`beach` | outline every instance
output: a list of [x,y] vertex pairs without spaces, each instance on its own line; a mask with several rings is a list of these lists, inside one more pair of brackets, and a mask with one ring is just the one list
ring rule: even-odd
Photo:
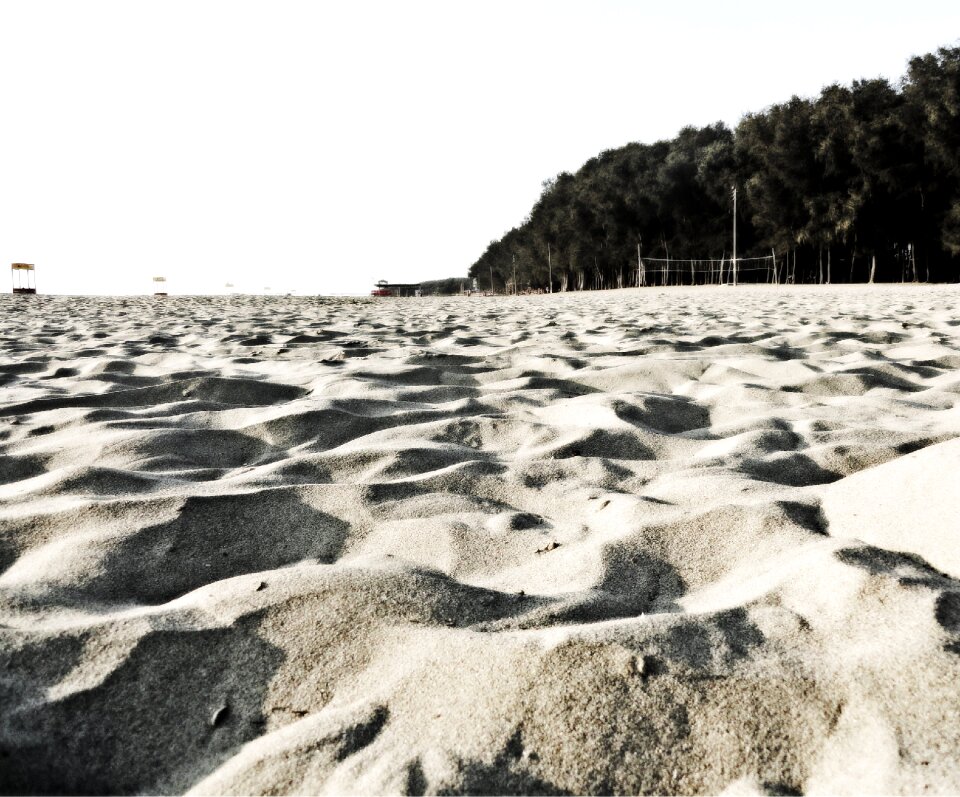
[[0,297],[0,791],[5,793],[382,794],[491,793],[900,794],[960,791],[960,285],[893,285],[654,288],[528,296],[323,299],[304,297]]

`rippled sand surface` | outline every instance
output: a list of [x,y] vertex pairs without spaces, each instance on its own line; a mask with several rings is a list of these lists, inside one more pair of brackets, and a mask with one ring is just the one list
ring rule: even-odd
[[960,287],[897,286],[670,289],[509,298],[396,299],[0,297],[0,792],[389,793],[957,793],[960,778]]

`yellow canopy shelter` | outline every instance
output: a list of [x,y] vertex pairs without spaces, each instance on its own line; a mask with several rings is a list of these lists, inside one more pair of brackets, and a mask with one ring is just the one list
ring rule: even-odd
[[34,264],[22,263],[11,263],[11,274],[14,294],[36,294],[35,268]]

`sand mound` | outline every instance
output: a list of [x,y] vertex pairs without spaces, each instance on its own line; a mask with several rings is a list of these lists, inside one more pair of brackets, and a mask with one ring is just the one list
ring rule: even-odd
[[832,535],[857,538],[880,548],[916,555],[952,578],[960,579],[960,449],[960,440],[951,440],[901,457],[886,464],[850,476],[824,492],[822,503]]
[[960,463],[960,328],[954,319],[956,287],[667,289],[497,299],[333,300],[282,298],[83,299],[0,297],[10,343],[0,358],[0,606],[0,791],[36,793],[956,793],[960,788],[960,570],[956,476]]

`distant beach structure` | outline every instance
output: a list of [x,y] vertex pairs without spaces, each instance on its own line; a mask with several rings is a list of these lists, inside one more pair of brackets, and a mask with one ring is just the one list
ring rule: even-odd
[[376,284],[375,288],[371,292],[371,296],[383,297],[394,296],[399,296],[403,297],[412,296],[421,296],[421,283],[411,284],[390,283],[385,280],[379,280]]
[[11,263],[11,272],[14,294],[36,294],[35,268],[34,264],[20,263]]
[[155,284],[155,289],[154,296],[163,297],[169,296],[166,290],[166,278],[163,276],[154,276],[152,279]]

